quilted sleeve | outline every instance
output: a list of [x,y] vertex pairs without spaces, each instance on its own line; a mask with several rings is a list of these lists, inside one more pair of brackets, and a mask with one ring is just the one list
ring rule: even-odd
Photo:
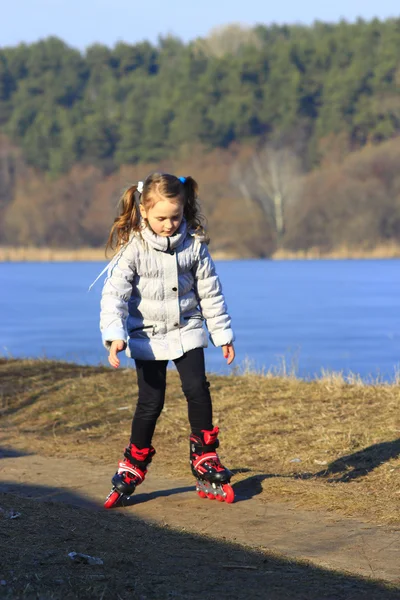
[[222,291],[222,287],[218,276],[216,272],[214,263],[209,253],[206,243],[202,242],[200,245],[200,249],[197,262],[193,270],[196,286],[196,290],[202,314],[206,321],[206,323],[212,343],[216,346],[222,346],[234,342],[234,334],[231,327],[231,319],[227,312],[227,306]]
[[128,244],[110,265],[107,277],[104,283],[101,299],[100,326],[101,333],[104,346],[109,349],[113,340],[126,340],[127,336],[126,329],[126,321],[128,314],[128,301],[131,295],[132,289],[132,284],[135,273],[134,260],[132,245]]

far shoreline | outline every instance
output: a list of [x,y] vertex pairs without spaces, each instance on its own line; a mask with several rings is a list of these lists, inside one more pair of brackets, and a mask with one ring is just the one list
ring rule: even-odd
[[[325,252],[318,248],[314,248],[294,252],[283,249],[278,250],[269,257],[263,257],[248,255],[240,255],[233,252],[211,251],[213,258],[218,261],[239,260],[272,260],[276,261],[283,260],[335,260],[374,259],[379,260],[400,258],[400,245],[386,244],[371,249],[340,247],[334,250]],[[112,259],[112,255],[106,258],[104,248],[80,248],[76,249],[64,248],[11,247],[0,246],[0,262],[106,262]]]

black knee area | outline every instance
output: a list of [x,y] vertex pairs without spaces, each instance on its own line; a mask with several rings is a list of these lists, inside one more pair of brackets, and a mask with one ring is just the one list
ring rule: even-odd
[[209,393],[210,384],[206,378],[197,378],[199,379],[194,379],[189,382],[185,382],[182,386],[182,390],[186,398],[191,401],[204,401],[205,397],[208,400],[210,397],[210,391]]
[[148,420],[157,419],[161,413],[163,409],[164,405],[164,396],[156,396],[152,398],[148,395],[144,398],[139,397],[135,415],[143,419]]

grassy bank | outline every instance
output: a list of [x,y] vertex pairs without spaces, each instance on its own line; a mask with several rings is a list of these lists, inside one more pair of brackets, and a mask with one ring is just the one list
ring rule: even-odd
[[[260,481],[261,500],[288,500],[306,508],[320,508],[383,523],[398,523],[400,515],[400,385],[365,385],[358,382],[348,384],[341,377],[327,376],[321,380],[309,382],[295,379],[250,374],[241,376],[210,376],[214,401],[215,422],[221,429],[221,457],[236,473],[234,481],[252,474]],[[61,362],[1,359],[0,430],[4,445],[50,455],[95,457],[116,463],[129,438],[131,415],[136,393],[136,377],[133,369],[113,371],[104,367],[85,367]],[[168,377],[166,407],[157,426],[154,444],[157,449],[157,463],[162,464],[165,473],[178,476],[188,471],[188,429],[185,403],[176,371],[170,371]],[[169,452],[173,443],[174,453]]]
[[[80,248],[76,249],[19,247],[8,247],[0,246],[0,262],[55,262],[104,261],[108,260],[105,255],[104,248]],[[283,249],[276,251],[270,258],[274,260],[337,259],[387,259],[400,257],[400,246],[392,244],[378,246],[373,249],[341,247],[328,252],[322,251],[318,248],[312,248],[307,250],[294,252]],[[215,260],[227,260],[247,258],[234,253],[212,251]]]
[[288,250],[284,249],[279,250],[274,253],[273,258],[277,260],[288,259],[292,260],[317,259],[336,259],[340,260],[349,259],[387,259],[400,257],[400,245],[392,244],[384,244],[371,248],[357,248],[345,246],[339,247],[328,252],[322,250],[318,248],[312,248],[302,251],[292,252]]
[[[106,257],[104,248],[79,248],[75,249],[49,248],[19,247],[8,247],[0,246],[0,262],[75,262],[106,261],[112,258],[112,254]],[[227,260],[241,257],[232,254],[221,252],[213,252],[213,257],[217,260]]]

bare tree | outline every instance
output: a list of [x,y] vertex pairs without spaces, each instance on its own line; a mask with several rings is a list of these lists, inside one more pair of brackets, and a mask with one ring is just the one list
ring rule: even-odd
[[242,47],[247,46],[252,46],[258,48],[262,47],[262,42],[259,36],[255,30],[237,23],[234,23],[229,25],[213,28],[207,38],[200,38],[194,41],[194,49],[202,52],[208,56],[214,56],[220,58],[227,54],[234,55],[238,54]]
[[285,224],[286,210],[289,205],[295,203],[300,194],[300,184],[301,162],[298,156],[286,147],[277,148],[268,144],[259,152],[255,153],[248,163],[244,165],[237,163],[233,166],[231,173],[231,182],[240,192],[248,207],[253,202],[258,204],[267,218],[271,223],[277,235],[278,243],[282,240],[285,230]]

